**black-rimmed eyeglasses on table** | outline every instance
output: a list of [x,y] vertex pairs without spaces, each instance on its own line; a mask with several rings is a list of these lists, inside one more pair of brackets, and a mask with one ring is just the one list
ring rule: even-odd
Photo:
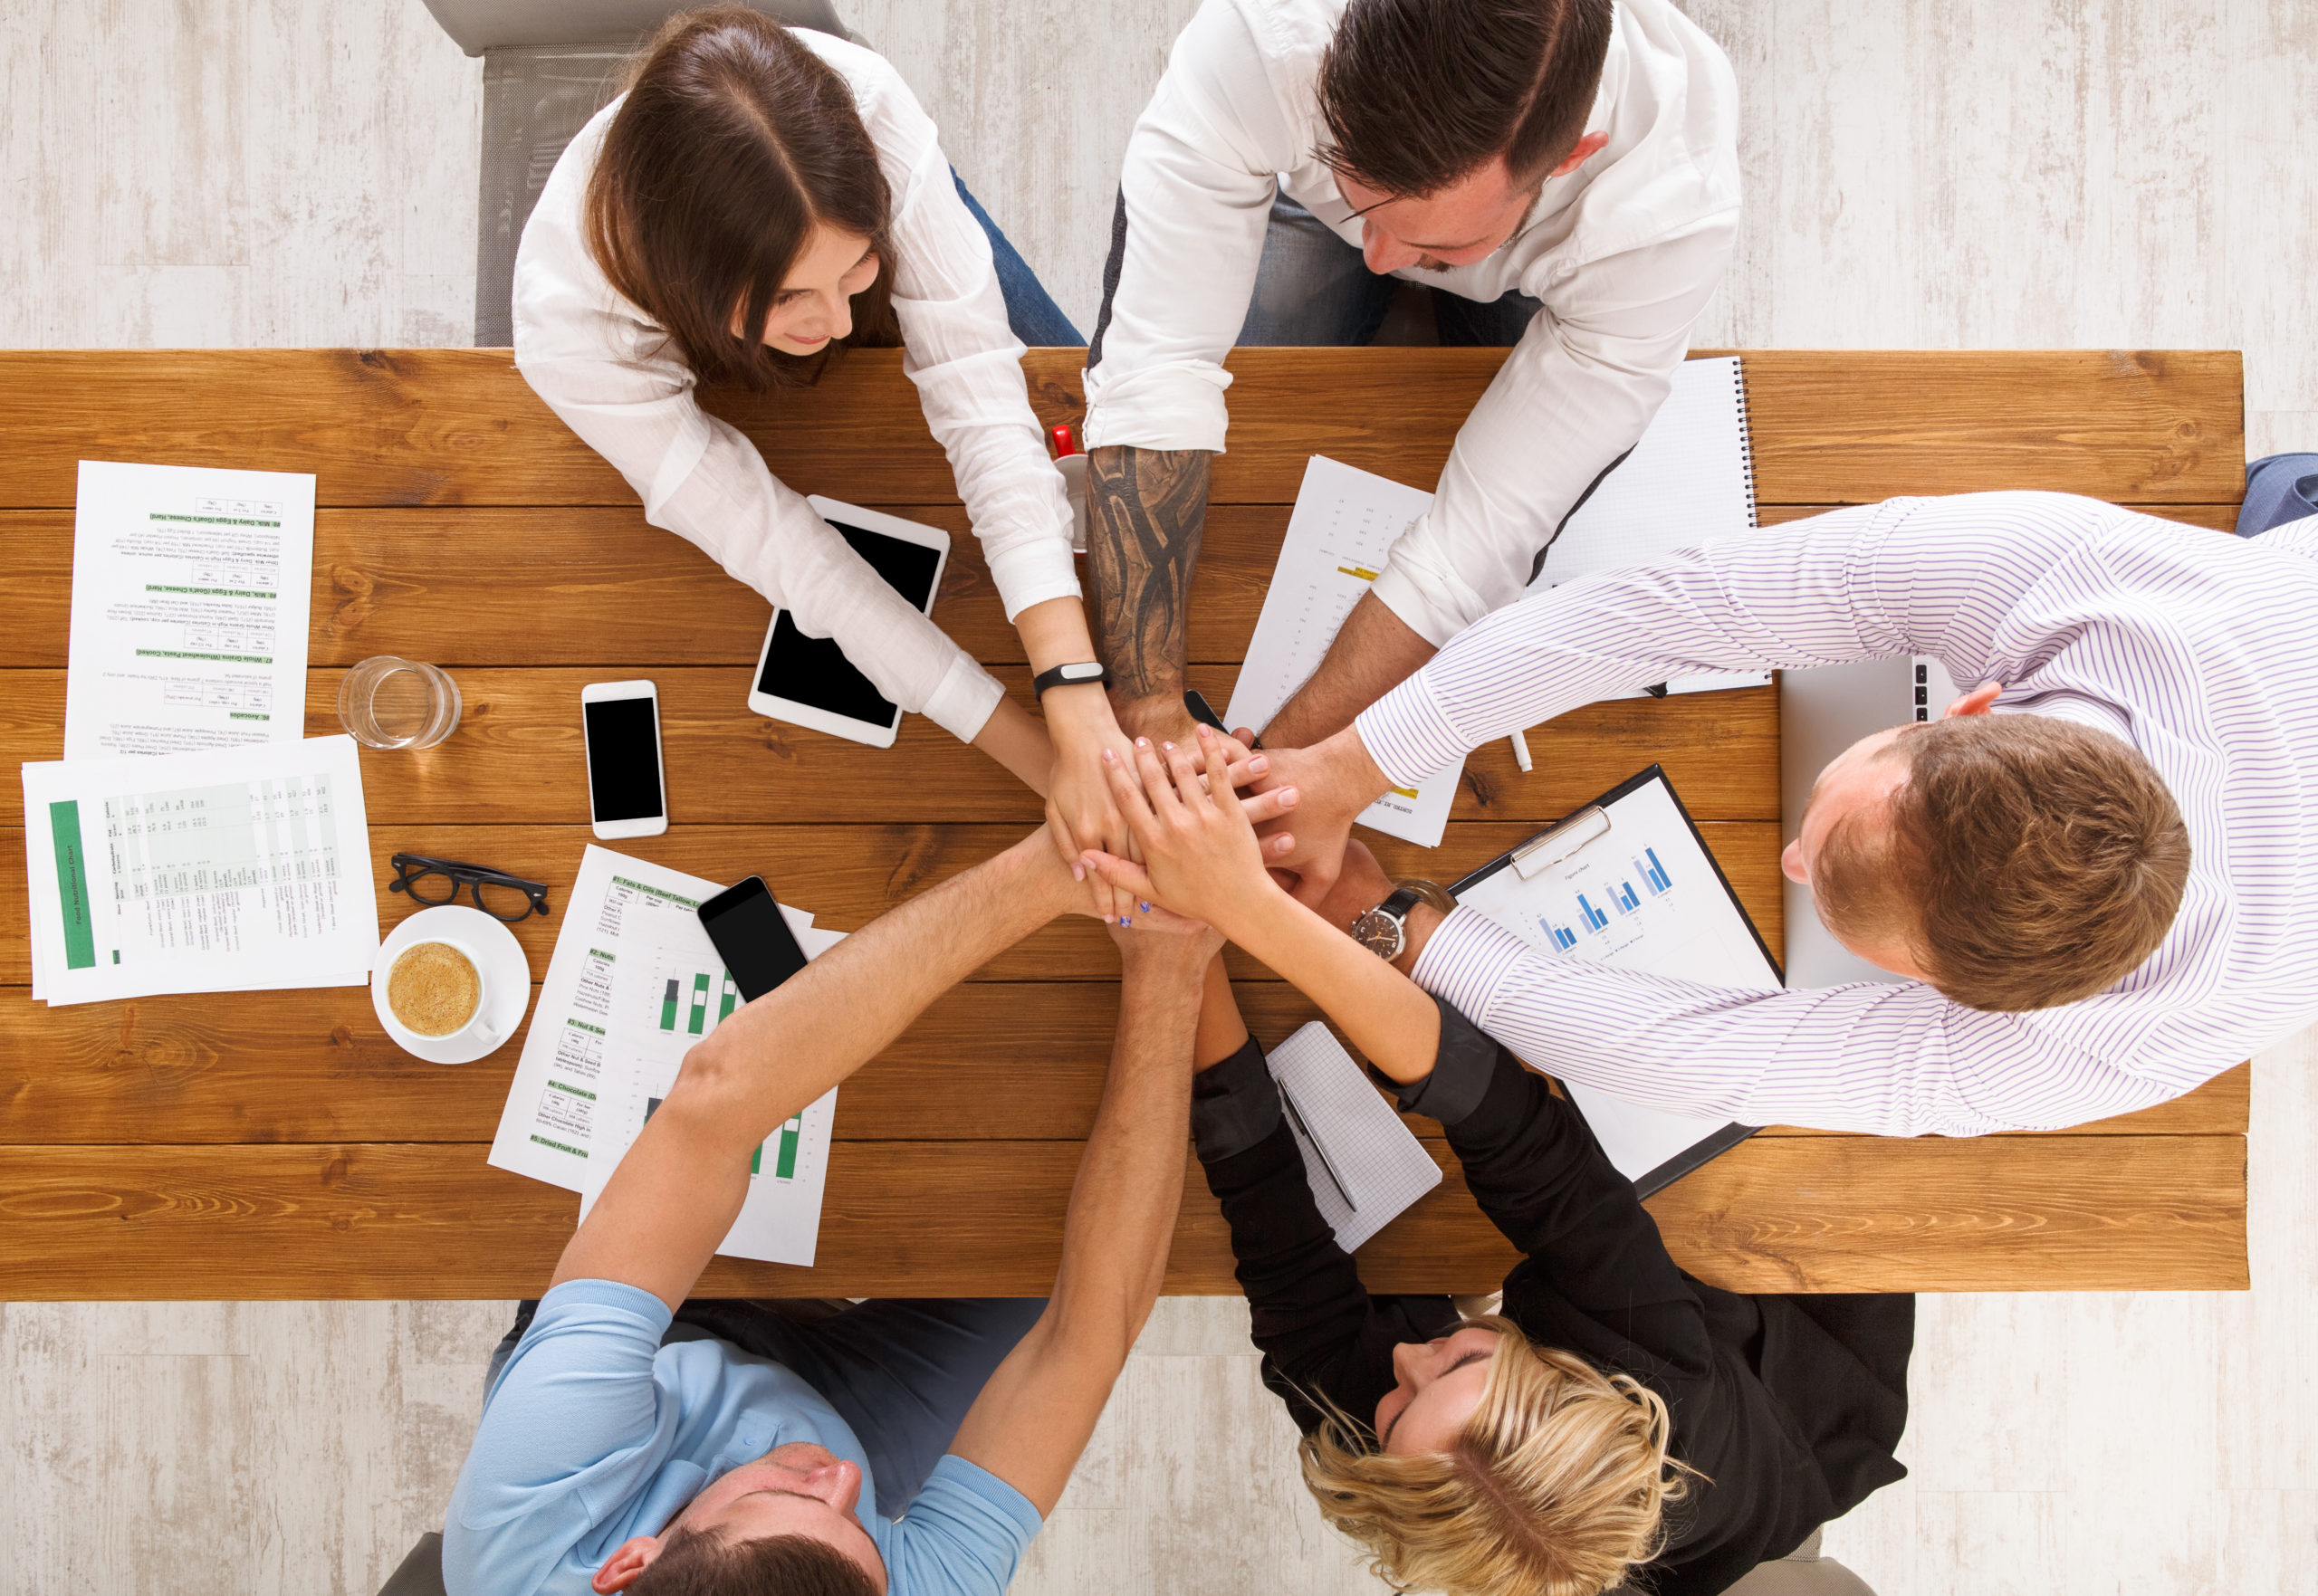
[[389,859],[398,874],[388,890],[406,893],[416,902],[434,907],[453,903],[465,885],[478,910],[503,922],[512,922],[549,913],[546,884],[480,865],[398,852]]

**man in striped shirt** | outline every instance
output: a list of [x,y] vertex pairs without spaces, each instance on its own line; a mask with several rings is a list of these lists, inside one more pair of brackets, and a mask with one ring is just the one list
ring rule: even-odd
[[[2065,1127],[2179,1096],[2318,1016],[2318,848],[2309,839],[2318,780],[2318,517],[2247,542],[2067,495],[2013,492],[1890,502],[1834,512],[1554,588],[1478,623],[1339,734],[1307,750],[1274,750],[1269,785],[1300,788],[1293,826],[1306,895],[1343,922],[1383,895],[1373,861],[1344,847],[1352,817],[1389,786],[1410,786],[1474,748],[1613,692],[1690,673],[1801,667],[1911,654],[1937,657],[1956,681],[1980,683],[1940,723],[1877,733],[1829,765],[1783,863],[1847,947],[1909,980],[1770,992],[1718,988],[1543,955],[1472,912],[1414,911],[1403,957],[1416,980],[1542,1069],[1637,1102],[1734,1119],[1903,1135]],[[1602,1015],[1628,1017],[1614,1049],[1603,1048]]]

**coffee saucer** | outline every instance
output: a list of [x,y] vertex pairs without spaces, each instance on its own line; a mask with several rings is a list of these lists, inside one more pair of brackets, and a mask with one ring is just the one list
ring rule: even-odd
[[[505,923],[474,909],[453,904],[423,909],[399,922],[380,945],[370,984],[375,1013],[391,1040],[416,1057],[441,1065],[461,1065],[481,1059],[512,1039],[529,1005],[532,989],[528,962],[519,941]],[[487,1018],[503,1039],[488,1045],[470,1035],[430,1038],[411,1031],[393,1016],[387,999],[388,975],[399,953],[416,942],[446,939],[463,943],[478,954],[486,997]]]

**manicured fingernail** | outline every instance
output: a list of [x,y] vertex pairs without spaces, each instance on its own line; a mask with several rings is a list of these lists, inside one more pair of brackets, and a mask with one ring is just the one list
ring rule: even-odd
[[1269,760],[1263,755],[1258,755],[1250,760],[1249,768],[1250,775],[1260,776],[1269,772]]
[[1282,808],[1292,808],[1297,804],[1300,797],[1299,790],[1292,786],[1279,788],[1276,796]]
[[1119,923],[1122,927],[1128,928],[1132,928],[1132,921],[1130,917],[1125,916],[1121,916],[1119,920]]
[[1162,748],[1166,750],[1172,751],[1174,746],[1172,741],[1163,741]]
[[1116,763],[1116,758],[1115,751],[1106,746],[1101,751],[1101,759],[1106,764]]
[[1152,911],[1153,905],[1150,902],[1143,901],[1138,903],[1141,911],[1147,913]]
[[1150,745],[1149,740],[1145,737],[1138,736],[1135,741],[1137,748],[1148,749]]
[[1083,864],[1074,864],[1071,868],[1074,880],[1084,882],[1086,871]]

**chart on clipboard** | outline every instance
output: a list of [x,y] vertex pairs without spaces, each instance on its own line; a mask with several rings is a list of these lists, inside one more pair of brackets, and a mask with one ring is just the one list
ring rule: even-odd
[[[1725,986],[1777,989],[1783,983],[1778,967],[1659,767],[1654,765],[1452,885],[1458,902],[1511,932],[1543,956],[1586,960],[1643,973]],[[1637,1105],[1596,1089],[1563,1082],[1563,1088],[1584,1114],[1612,1161],[1647,1196],[1751,1135],[1753,1127]],[[1614,1058],[1622,1017],[1603,1015],[1600,1045]]]

